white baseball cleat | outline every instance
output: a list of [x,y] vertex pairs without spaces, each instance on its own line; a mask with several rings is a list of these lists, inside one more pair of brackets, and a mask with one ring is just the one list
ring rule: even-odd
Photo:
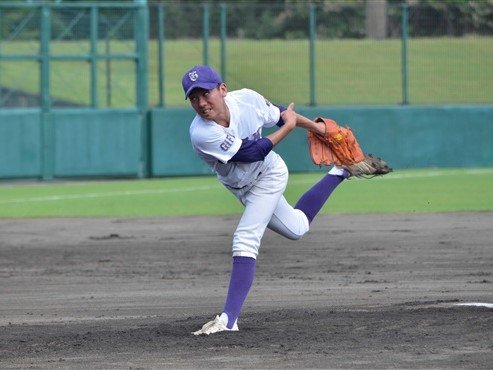
[[239,331],[236,321],[232,329],[228,329],[226,325],[222,319],[218,316],[216,316],[214,320],[210,321],[203,325],[201,329],[192,333],[192,334],[197,335],[203,335],[203,334],[207,335],[219,332],[226,331]]

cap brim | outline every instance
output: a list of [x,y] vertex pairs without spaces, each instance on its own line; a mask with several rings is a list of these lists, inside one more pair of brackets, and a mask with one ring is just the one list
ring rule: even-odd
[[205,83],[201,82],[203,83],[197,83],[190,86],[186,92],[185,96],[185,100],[187,99],[193,90],[197,88],[201,88],[206,90],[210,90],[214,88],[219,84],[215,82],[211,83]]

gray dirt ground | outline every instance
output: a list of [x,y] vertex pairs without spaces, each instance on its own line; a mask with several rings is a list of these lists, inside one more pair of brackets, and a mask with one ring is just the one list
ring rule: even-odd
[[256,279],[239,322],[240,332],[215,334],[209,337],[195,337],[190,334],[221,310],[227,289],[231,259],[229,249],[237,218],[65,219],[0,220],[0,368],[249,368],[441,368],[491,368],[493,364],[493,308],[457,306],[465,302],[493,303],[493,213],[452,213],[448,214],[358,215],[318,216],[309,234],[300,241],[289,241],[269,231],[265,235],[257,265]]

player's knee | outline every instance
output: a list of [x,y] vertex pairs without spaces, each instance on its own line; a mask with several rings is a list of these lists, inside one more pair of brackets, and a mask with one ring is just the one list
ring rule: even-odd
[[286,237],[287,238],[291,240],[299,240],[301,239],[303,235],[296,234],[292,233],[294,234],[285,235]]
[[290,230],[286,230],[281,234],[285,237],[291,240],[299,240],[305,235],[308,230],[300,230],[296,231]]

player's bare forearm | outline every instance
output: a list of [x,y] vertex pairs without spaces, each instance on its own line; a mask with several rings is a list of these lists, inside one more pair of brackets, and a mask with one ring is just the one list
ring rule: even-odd
[[280,128],[271,134],[266,137],[272,142],[273,146],[275,146],[279,143],[292,132],[292,131],[294,127],[285,127],[285,125]]
[[286,110],[281,113],[284,123],[278,130],[267,136],[268,139],[272,142],[274,146],[281,142],[284,138],[288,136],[291,131],[296,127],[297,121],[297,114],[294,110],[294,103],[291,103]]
[[303,128],[309,131],[311,131],[320,135],[324,135],[325,133],[325,126],[324,124],[320,122],[316,122],[304,116],[297,113],[296,114],[296,126],[299,127]]

